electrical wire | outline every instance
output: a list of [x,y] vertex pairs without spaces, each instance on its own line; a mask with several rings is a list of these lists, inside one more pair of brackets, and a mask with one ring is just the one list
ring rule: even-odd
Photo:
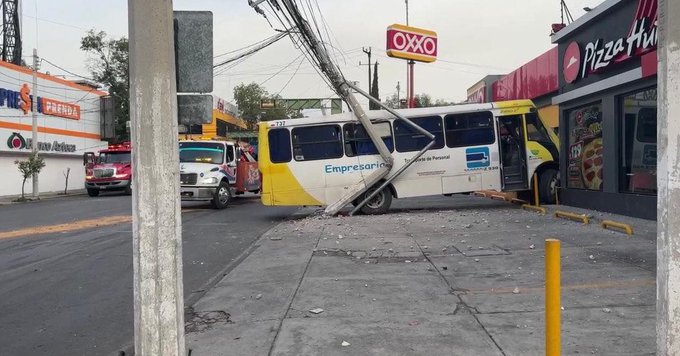
[[54,63],[43,57],[41,57],[41,60],[46,62],[51,65],[67,73],[77,77],[95,82],[96,82],[96,80],[91,78],[80,75],[72,72]]
[[304,59],[302,59],[298,65],[298,66],[295,71],[291,76],[284,86],[275,94],[274,93],[274,97],[278,96],[289,84],[296,75],[297,74],[300,67],[304,61]]
[[275,36],[271,39],[259,45],[258,45],[244,53],[232,58],[226,60],[217,64],[213,65],[213,68],[217,68],[228,64],[251,55],[277,42],[282,38],[286,36],[286,33],[280,33]]
[[278,75],[285,69],[289,67],[304,55],[301,54],[283,68],[266,79],[260,83],[258,84],[261,86],[273,78]]

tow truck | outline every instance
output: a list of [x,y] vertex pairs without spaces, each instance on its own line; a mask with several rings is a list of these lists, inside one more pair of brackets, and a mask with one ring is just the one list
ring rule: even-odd
[[182,201],[210,201],[213,208],[218,209],[223,209],[227,207],[235,195],[240,195],[247,192],[259,193],[261,186],[261,179],[257,162],[252,153],[239,143],[233,141],[209,140],[180,140],[179,145],[180,171],[180,192]]
[[83,158],[83,162],[86,172],[85,187],[90,197],[97,197],[102,190],[112,191],[121,190],[130,196],[132,187],[132,177],[131,156],[132,148],[130,142],[125,142],[120,144],[109,145],[107,149],[100,150],[97,158],[94,152],[85,152]]

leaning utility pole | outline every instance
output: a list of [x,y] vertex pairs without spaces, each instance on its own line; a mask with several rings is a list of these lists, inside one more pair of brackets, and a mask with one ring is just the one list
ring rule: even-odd
[[677,119],[680,114],[680,52],[677,47],[680,42],[680,3],[676,0],[659,0],[658,5],[659,32],[658,99],[658,163],[657,168],[658,190],[658,200],[657,277],[657,326],[656,330],[657,340],[657,355],[680,355],[680,253],[680,213],[680,174],[680,123]]
[[133,225],[134,310],[135,355],[185,356],[181,221],[181,209],[180,205],[176,82],[172,0],[128,0],[129,22],[130,113],[133,154],[133,194],[132,203]]
[[[32,92],[32,98],[31,102],[32,114],[32,150],[33,154],[38,154],[38,123],[37,119],[38,101],[38,85],[37,80],[38,62],[37,49],[33,49]],[[39,200],[39,187],[38,174],[34,173],[32,176],[32,197]]]

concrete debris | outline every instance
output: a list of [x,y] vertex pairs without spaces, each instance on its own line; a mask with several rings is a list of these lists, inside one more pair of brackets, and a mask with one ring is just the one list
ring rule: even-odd
[[316,309],[312,309],[308,311],[314,314],[319,314],[325,311],[323,310],[325,309],[319,308],[314,308]]
[[262,298],[262,294],[257,294],[255,298],[258,300]]
[[408,325],[411,326],[417,326],[421,323],[417,320],[412,320],[408,322]]
[[535,245],[533,244],[529,246],[529,249],[535,249]]
[[467,224],[462,227],[466,228],[470,228],[473,226],[471,224]]
[[447,248],[445,247],[441,249],[443,250],[441,251],[447,251]]
[[372,251],[376,251],[377,249],[378,248],[374,247],[373,246]]
[[520,289],[517,287],[515,287],[512,292],[514,294],[518,294],[520,293]]
[[606,308],[606,307],[601,310],[605,313],[611,313],[611,309],[610,308]]
[[589,259],[593,260],[596,258],[592,255],[589,255]]
[[270,236],[270,240],[282,240],[282,237],[277,235],[272,235],[274,236]]
[[338,235],[338,239],[343,239],[343,236],[342,235]]
[[341,346],[346,347],[351,345],[350,343],[346,341],[342,341]]
[[368,287],[368,284],[365,284],[365,287]]
[[351,251],[347,251],[347,255],[351,255],[352,254]]
[[370,264],[371,262],[367,260],[368,261],[363,262],[366,264]]
[[410,263],[413,262],[409,260],[405,260],[405,263]]
[[480,260],[481,259],[475,258],[475,262],[479,262]]
[[388,248],[388,252],[390,253],[393,253],[394,251],[394,250],[390,248],[389,250]]

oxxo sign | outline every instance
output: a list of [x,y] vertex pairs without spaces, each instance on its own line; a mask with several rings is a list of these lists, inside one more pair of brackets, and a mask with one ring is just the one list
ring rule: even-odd
[[387,27],[387,55],[392,57],[417,61],[424,62],[435,62],[437,55],[437,34],[433,31],[396,24]]

